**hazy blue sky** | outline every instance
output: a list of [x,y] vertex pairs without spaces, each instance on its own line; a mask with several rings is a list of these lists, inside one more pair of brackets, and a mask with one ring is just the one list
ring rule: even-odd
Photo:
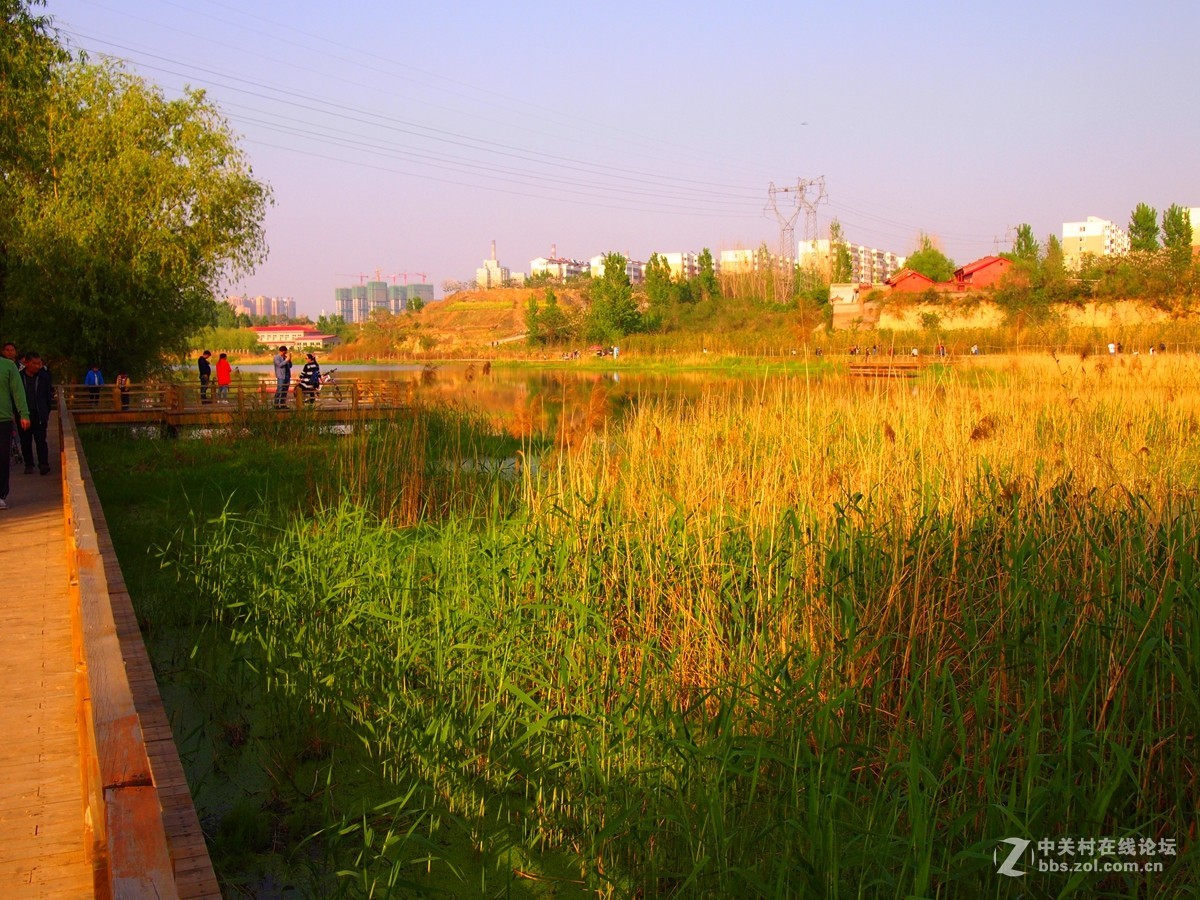
[[94,55],[113,54],[175,96],[184,83],[204,88],[223,109],[276,200],[266,222],[271,256],[255,275],[230,289],[295,297],[302,313],[331,310],[334,288],[372,274],[425,273],[431,282],[471,278],[496,239],[501,263],[520,271],[556,244],[559,254],[584,258],[613,249],[646,260],[651,252],[778,245],[779,226],[767,210],[767,187],[824,175],[828,202],[819,208],[819,234],[837,217],[849,240],[906,254],[925,230],[960,264],[1005,247],[1009,227],[1028,221],[1041,239],[1065,222],[1096,214],[1125,225],[1135,204],[1200,206],[1200,115],[1197,111],[1200,1],[1173,2],[839,3],[528,3],[240,2],[225,0],[48,0],[46,8],[69,43]]

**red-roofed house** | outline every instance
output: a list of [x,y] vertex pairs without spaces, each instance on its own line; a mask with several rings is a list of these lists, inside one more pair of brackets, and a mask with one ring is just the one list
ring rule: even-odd
[[322,334],[315,327],[299,325],[279,325],[277,326],[262,326],[251,328],[256,334],[259,343],[269,347],[276,347],[282,345],[300,349],[316,347],[326,349],[338,343],[340,339],[335,335]]
[[890,286],[892,292],[901,293],[920,293],[930,289],[937,289],[937,284],[925,275],[908,268],[903,268],[887,279],[885,283]]
[[1012,262],[1008,259],[996,256],[987,256],[959,268],[954,272],[955,289],[962,291],[976,290],[992,286],[998,283],[1012,268]]

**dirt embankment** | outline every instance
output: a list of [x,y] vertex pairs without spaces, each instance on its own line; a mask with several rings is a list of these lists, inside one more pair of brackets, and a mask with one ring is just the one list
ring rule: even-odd
[[[893,330],[922,330],[931,314],[938,316],[938,327],[943,330],[996,328],[1005,325],[1005,312],[993,303],[985,300],[966,306],[959,307],[940,304],[912,304],[899,307],[888,304],[880,311],[877,328]],[[1163,322],[1173,317],[1167,312],[1133,300],[1101,303],[1089,303],[1082,306],[1061,305],[1054,309],[1060,323],[1067,326],[1101,328]]]

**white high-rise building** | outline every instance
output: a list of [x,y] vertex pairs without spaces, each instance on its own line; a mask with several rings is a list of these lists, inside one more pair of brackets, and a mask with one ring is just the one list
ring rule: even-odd
[[[906,258],[887,251],[860,245],[845,243],[850,256],[851,270],[850,284],[874,284],[883,282],[902,268]],[[833,246],[827,238],[814,241],[799,241],[797,247],[797,265],[803,269],[814,269],[829,278],[832,271],[833,257]]]
[[509,269],[500,265],[497,260],[496,249],[496,241],[491,242],[491,258],[484,261],[484,265],[476,270],[476,284],[481,289],[486,289],[505,286],[511,281],[511,274]]
[[1065,266],[1069,269],[1078,269],[1085,255],[1098,256],[1108,256],[1128,253],[1130,248],[1130,239],[1128,234],[1113,222],[1090,215],[1085,221],[1069,222],[1062,224],[1062,248]]

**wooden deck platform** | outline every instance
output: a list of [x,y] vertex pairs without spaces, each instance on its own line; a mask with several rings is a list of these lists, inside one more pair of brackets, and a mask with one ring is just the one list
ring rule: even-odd
[[949,365],[950,357],[914,357],[907,355],[895,356],[872,355],[853,359],[848,365],[850,376],[869,378],[910,378],[918,376],[921,372],[933,365]]
[[0,687],[8,701],[1,718],[5,738],[0,744],[0,897],[220,897],[219,890],[145,648],[70,417],[65,416],[61,435],[51,426],[52,472],[46,477],[12,468],[9,509],[0,512],[0,559],[7,563],[10,586],[0,607]]

